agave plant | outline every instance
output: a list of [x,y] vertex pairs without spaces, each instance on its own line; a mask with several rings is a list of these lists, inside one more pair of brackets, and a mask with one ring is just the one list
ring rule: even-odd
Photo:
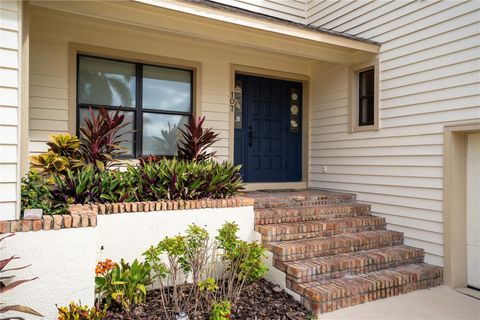
[[76,164],[77,166],[90,165],[100,171],[104,170],[113,162],[115,157],[125,152],[125,148],[119,145],[127,140],[122,140],[123,133],[120,131],[129,123],[123,123],[124,117],[119,110],[115,111],[112,116],[105,108],[100,108],[97,114],[90,108],[90,117],[84,119],[80,129],[81,134],[80,141],[80,148],[83,158],[83,163]]
[[212,146],[217,141],[218,133],[214,133],[211,128],[204,129],[203,124],[206,117],[200,117],[196,118],[192,117],[184,129],[180,129],[182,137],[182,144],[178,146],[178,158],[182,160],[200,161],[208,159],[214,156],[216,152],[208,152],[208,148]]
[[[7,280],[11,280],[16,277],[13,275],[5,276],[4,273],[7,272],[19,270],[24,269],[30,266],[30,265],[15,268],[5,269],[6,267],[11,261],[19,259],[19,256],[12,255],[11,257],[4,259],[0,260],[0,295],[2,295],[6,292],[11,290],[16,287],[24,283],[32,281],[38,279],[38,276],[30,279],[16,280],[7,284],[4,282]],[[3,305],[3,303],[0,303],[0,314],[2,314],[10,311],[24,313],[40,317],[43,317],[43,315],[31,308],[26,306],[20,305]],[[21,320],[25,318],[15,316],[11,317],[2,318],[2,320],[9,320],[17,319]],[[0,237],[0,242],[9,237],[13,236],[15,234],[10,234],[1,238]]]

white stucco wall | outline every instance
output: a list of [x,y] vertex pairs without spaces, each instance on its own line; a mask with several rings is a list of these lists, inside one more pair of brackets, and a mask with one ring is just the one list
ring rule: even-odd
[[[11,267],[33,264],[29,268],[15,272],[17,279],[39,277],[39,279],[19,286],[1,297],[1,303],[10,304],[23,304],[31,307],[45,315],[45,319],[56,319],[56,311],[55,304],[66,305],[71,301],[92,305],[94,301],[94,271],[97,261],[108,258],[118,262],[122,257],[129,261],[142,257],[141,255],[150,245],[154,245],[167,236],[173,236],[184,232],[188,225],[194,223],[207,229],[212,239],[217,235],[217,230],[227,221],[235,221],[240,229],[238,234],[241,239],[250,241],[254,240],[254,216],[253,207],[240,207],[236,208],[225,208],[129,213],[98,216],[97,228],[66,229],[55,231],[22,232],[0,242],[0,260],[15,254],[22,258],[11,263]],[[26,315],[25,319],[39,319]],[[100,250],[102,245],[105,250]]]

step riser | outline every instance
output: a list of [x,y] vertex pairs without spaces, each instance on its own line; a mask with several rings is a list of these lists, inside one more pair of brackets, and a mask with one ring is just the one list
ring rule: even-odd
[[305,253],[286,255],[287,256],[274,255],[274,259],[285,262],[301,260],[317,257],[333,255],[352,252],[365,250],[376,249],[383,247],[399,245],[403,245],[403,239],[396,239],[398,240],[385,241],[374,243],[355,245],[351,247],[344,247],[328,249],[316,251]]
[[380,225],[376,225],[364,226],[348,228],[340,228],[340,229],[316,231],[300,233],[287,234],[273,235],[262,235],[262,241],[265,242],[284,241],[305,239],[317,237],[325,237],[338,235],[344,233],[353,233],[367,231],[386,230],[386,224],[382,224]]
[[303,222],[316,221],[335,218],[352,218],[366,216],[370,216],[370,206],[365,205],[363,206],[355,206],[326,207],[313,207],[315,208],[308,207],[300,209],[296,209],[268,210],[255,210],[255,225],[263,225],[283,223],[290,223]]
[[317,206],[330,205],[353,204],[356,202],[356,197],[353,195],[334,195],[322,197],[318,199],[312,198],[299,197],[285,198],[281,198],[257,199],[254,206],[255,209],[271,208],[294,207]]
[[413,291],[425,289],[441,285],[443,280],[439,276],[438,278],[430,279],[408,284],[386,288],[366,293],[359,294],[351,296],[329,300],[322,302],[315,302],[307,298],[304,298],[303,302],[307,309],[313,313],[318,315],[324,313],[335,311],[344,308],[368,302],[382,299],[408,293]]
[[287,271],[287,288],[292,289],[292,285],[309,282],[316,281],[320,282],[343,277],[346,276],[354,275],[378,271],[396,267],[409,264],[422,263],[424,258],[423,259],[423,255],[415,258],[396,261],[385,263],[381,263],[364,266],[360,267],[356,267],[340,270],[334,271],[297,278],[292,276],[288,274],[288,268]]

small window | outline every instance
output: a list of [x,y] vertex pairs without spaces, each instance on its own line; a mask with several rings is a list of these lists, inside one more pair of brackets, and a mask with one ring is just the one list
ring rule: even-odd
[[375,130],[379,129],[378,87],[378,63],[365,63],[367,64],[358,65],[351,67],[351,82],[350,86],[351,90],[350,109],[350,131],[353,132],[358,131]]
[[101,106],[114,112],[120,108],[121,112],[125,114],[125,121],[130,124],[124,129],[132,132],[124,146],[128,149],[127,157],[138,157],[144,155],[175,155],[177,151],[176,147],[179,137],[179,129],[188,122],[188,118],[192,115],[193,99],[192,95],[193,89],[193,71],[189,70],[107,59],[103,58],[79,55],[78,60],[77,99],[77,131],[83,119],[89,115],[88,110],[90,106],[96,113]]
[[369,126],[374,125],[374,70],[370,69],[365,71],[359,72],[358,76],[359,90],[359,98],[358,105],[359,109],[358,116],[358,126]]

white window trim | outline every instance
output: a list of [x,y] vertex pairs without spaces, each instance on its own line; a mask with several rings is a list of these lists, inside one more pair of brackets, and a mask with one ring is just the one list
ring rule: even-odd
[[[355,132],[372,131],[376,131],[380,129],[379,106],[379,65],[378,58],[351,66],[349,72],[350,76],[349,87],[349,130],[351,133]],[[359,126],[358,116],[359,108],[359,101],[358,97],[359,91],[359,81],[358,76],[360,72],[368,70],[374,68],[374,124],[367,126]]]

